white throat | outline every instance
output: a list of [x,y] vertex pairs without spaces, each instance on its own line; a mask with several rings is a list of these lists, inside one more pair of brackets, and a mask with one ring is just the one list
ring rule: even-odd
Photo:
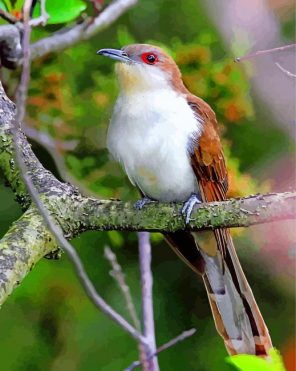
[[107,145],[114,158],[122,164],[131,182],[138,187],[148,197],[165,202],[184,201],[194,192],[198,192],[197,181],[190,162],[190,145],[199,138],[202,133],[203,124],[201,119],[195,115],[184,97],[168,87],[163,89],[147,90],[139,92],[121,93],[117,100],[108,132]]

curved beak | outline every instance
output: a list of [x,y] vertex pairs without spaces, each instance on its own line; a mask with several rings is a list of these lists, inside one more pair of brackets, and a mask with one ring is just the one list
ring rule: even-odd
[[127,63],[131,63],[133,62],[124,51],[116,49],[102,49],[96,52],[99,55],[105,56],[118,61]]

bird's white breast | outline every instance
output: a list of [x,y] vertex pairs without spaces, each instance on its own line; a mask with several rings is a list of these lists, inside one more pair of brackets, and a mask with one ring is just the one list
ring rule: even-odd
[[120,95],[116,103],[108,132],[108,148],[114,157],[123,165],[128,176],[132,183],[138,186],[145,195],[154,199],[167,202],[174,201],[184,201],[194,192],[198,191],[196,178],[190,163],[189,147],[192,140],[198,139],[202,132],[202,121],[194,115],[185,98],[171,89],[157,89],[159,90],[126,95]]

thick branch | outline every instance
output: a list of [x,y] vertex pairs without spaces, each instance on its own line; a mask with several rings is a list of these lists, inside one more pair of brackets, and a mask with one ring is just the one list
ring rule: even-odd
[[21,38],[20,28],[16,25],[2,25],[0,28],[0,67],[2,65],[8,68],[15,68],[22,55]]
[[[166,231],[176,231],[184,228],[184,222],[181,217],[177,215],[180,205],[157,204],[148,206],[140,212],[135,210],[131,204],[117,201],[102,201],[85,198],[65,193],[63,196],[53,195],[49,197],[44,194],[42,200],[50,209],[55,220],[63,230],[65,235],[68,239],[84,230],[94,229],[99,230],[152,230],[161,232]],[[29,209],[16,224],[17,228],[13,226],[0,242],[1,262],[0,270],[2,273],[0,277],[0,304],[4,302],[6,298],[30,270],[36,262],[51,251],[56,249],[56,245],[52,240],[49,233],[42,223],[42,219],[35,210]],[[205,205],[193,215],[195,219],[188,228],[196,230],[215,227],[228,226],[246,226],[274,220],[295,218],[296,202],[296,192],[249,197],[245,199],[233,200]],[[253,214],[254,210],[260,210],[259,214]]]
[[44,225],[43,219],[37,212],[36,208],[29,208],[18,221],[14,222],[10,229],[2,239],[0,243],[0,307],[7,297],[19,283],[23,280],[26,275],[42,257],[58,248],[53,238]]
[[229,228],[234,227],[247,227],[252,225],[281,220],[296,219],[296,192],[287,192],[262,195],[256,195],[238,199],[232,199],[221,202],[214,202],[202,204],[193,211],[192,218],[189,225],[185,226],[184,218],[180,215],[181,203],[173,204],[167,204],[155,203],[147,205],[140,211],[134,209],[133,204],[116,201],[100,201],[92,199],[79,199],[80,205],[77,205],[75,213],[73,209],[72,214],[79,218],[82,230],[118,230],[135,231],[174,232],[186,229],[195,231],[225,227]]
[[[135,210],[132,204],[118,201],[102,201],[82,196],[75,187],[59,181],[42,166],[32,151],[24,134],[19,129],[17,133],[17,146],[22,149],[22,156],[34,185],[40,194],[43,202],[50,212],[55,221],[62,229],[65,237],[69,239],[83,231],[90,230],[115,230],[138,231],[142,230],[153,231],[172,232],[185,229],[192,230],[199,230],[226,227],[249,226],[255,224],[287,219],[294,219],[296,208],[296,192],[251,196],[247,198],[201,205],[192,215],[193,219],[186,228],[180,212],[181,204],[161,204],[155,203],[148,205],[141,211]],[[4,301],[11,291],[30,270],[32,265],[40,258],[57,247],[49,238],[49,233],[44,226],[29,227],[21,222],[17,231],[13,228],[0,242],[0,250],[2,254],[1,264],[4,268],[0,277],[0,286],[3,290],[0,303]],[[30,205],[30,199],[14,162],[14,150],[12,133],[15,111],[15,106],[6,96],[0,83],[0,169],[7,183],[14,191],[18,200],[25,209]],[[36,250],[30,248],[28,227],[33,234],[38,230],[38,240],[35,244]],[[22,270],[17,274],[13,274],[10,270],[6,272],[6,267],[10,267],[12,259],[15,267],[22,266]],[[36,219],[40,225],[40,216],[33,214],[32,220],[33,226]],[[15,244],[7,243],[7,238]],[[31,261],[27,255],[32,254]],[[22,218],[27,218],[27,212]]]

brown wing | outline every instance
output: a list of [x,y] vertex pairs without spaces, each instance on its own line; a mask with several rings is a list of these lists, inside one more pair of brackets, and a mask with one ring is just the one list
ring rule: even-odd
[[226,199],[226,195],[228,186],[226,165],[220,140],[217,130],[217,122],[215,113],[210,107],[210,106],[201,99],[192,95],[187,96],[188,103],[192,109],[204,122],[204,128],[203,133],[199,139],[198,144],[195,148],[191,156],[191,160],[192,166],[197,177],[201,193],[203,200],[208,202],[213,201],[218,201]]
[[[221,251],[223,263],[224,281],[226,287],[229,280],[233,282],[233,286],[230,285],[232,293],[231,297],[229,301],[240,320],[239,322],[247,343],[253,335],[255,346],[255,354],[266,356],[269,350],[272,346],[268,331],[239,262],[229,231],[226,229],[215,229],[214,234],[217,245],[217,250]],[[215,114],[208,104],[201,99],[188,93],[187,99],[190,106],[194,111],[204,122],[204,129],[191,157],[191,162],[198,181],[202,198],[208,202],[225,200],[228,187],[226,166],[220,139],[217,130],[217,122]],[[211,305],[217,329],[224,338],[226,346],[231,354],[240,353],[235,348],[234,344],[229,339],[229,322],[223,314],[221,303],[213,295],[209,295]],[[209,283],[210,274],[204,280],[209,293],[213,292],[213,287]],[[244,312],[240,312],[239,308],[243,303]],[[249,322],[250,327],[242,325]]]
[[[227,169],[220,139],[217,130],[218,126],[215,113],[208,104],[201,99],[188,93],[187,99],[188,103],[193,111],[202,119],[204,124],[203,128],[203,132],[197,143],[191,156],[191,163],[197,178],[201,195],[203,201],[208,202],[225,200],[227,192],[228,186]],[[227,256],[227,248],[228,230],[220,230],[216,229],[214,233],[218,248],[224,258]]]

